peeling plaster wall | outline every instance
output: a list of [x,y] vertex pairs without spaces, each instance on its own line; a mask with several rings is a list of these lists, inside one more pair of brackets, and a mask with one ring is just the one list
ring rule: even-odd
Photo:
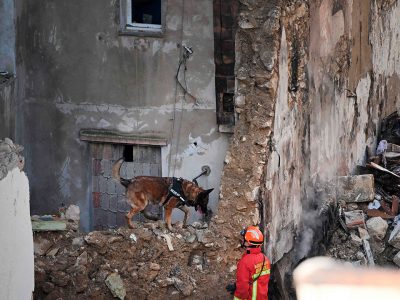
[[[232,144],[227,155],[222,182],[220,216],[225,220],[220,222],[222,232],[235,239],[231,232],[238,232],[242,226],[259,223],[268,237],[265,249],[274,264],[273,287],[280,287],[276,298],[291,299],[290,278],[291,270],[304,257],[324,251],[320,240],[322,232],[318,211],[321,206],[333,198],[323,187],[329,181],[339,175],[355,174],[357,165],[365,163],[366,146],[375,148],[379,132],[380,120],[397,109],[399,105],[399,26],[400,8],[396,1],[353,0],[271,1],[267,2],[243,0],[239,9],[239,29],[237,34],[236,73],[236,111],[238,119]],[[270,126],[261,127],[262,121],[273,115]],[[253,216],[259,211],[263,212],[258,219]],[[232,247],[240,241],[232,241]]]
[[0,269],[0,299],[16,300],[25,299],[31,299],[34,288],[34,267],[33,244],[32,229],[30,220],[29,203],[29,185],[27,176],[16,167],[8,173],[6,177],[0,180],[0,202],[2,206],[0,213],[0,238],[1,242],[0,253],[0,260],[2,265]]
[[[211,195],[211,208],[216,208],[220,175],[229,137],[218,133],[216,121],[213,34],[213,6],[211,0],[167,0],[165,35],[160,38],[151,38],[119,35],[119,0],[88,0],[78,4],[59,0],[48,2],[30,2],[18,0],[16,5],[17,17],[17,45],[18,71],[23,79],[19,83],[18,95],[22,102],[19,111],[21,117],[18,123],[18,141],[26,146],[27,172],[31,182],[32,213],[54,212],[63,204],[77,203],[81,208],[81,219],[86,230],[90,227],[90,165],[88,144],[79,140],[79,129],[84,128],[112,129],[139,135],[157,135],[168,139],[168,146],[162,148],[162,154],[165,159],[162,172],[164,176],[180,176],[191,179],[201,173],[201,165],[210,165],[211,175],[198,181],[201,186],[217,188]],[[198,98],[185,97],[175,82],[182,44],[193,47],[194,53],[187,63],[186,81],[190,92]]]

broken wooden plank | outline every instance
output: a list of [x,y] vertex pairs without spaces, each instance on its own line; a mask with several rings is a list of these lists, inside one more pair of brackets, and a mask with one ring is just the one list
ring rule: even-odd
[[396,216],[392,216],[383,211],[381,211],[377,209],[368,209],[367,212],[367,216],[370,217],[380,217],[387,220],[390,219],[392,219]]
[[368,265],[371,266],[375,266],[374,258],[371,250],[370,245],[368,240],[364,238],[363,240],[362,238],[363,247],[365,251],[365,253],[367,257]]
[[392,175],[398,178],[400,178],[400,176],[394,173],[379,165],[373,162],[370,162],[370,163],[366,165],[381,171]]
[[62,231],[66,230],[66,223],[63,221],[47,221],[37,220],[33,220],[32,223],[32,230],[35,231]]

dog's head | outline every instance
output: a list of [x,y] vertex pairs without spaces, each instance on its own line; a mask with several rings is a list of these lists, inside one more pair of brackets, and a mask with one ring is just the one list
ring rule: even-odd
[[183,189],[186,197],[192,201],[192,205],[194,206],[196,211],[200,211],[201,213],[205,215],[205,217],[210,216],[212,212],[208,208],[209,194],[214,190],[212,189],[204,190],[196,184],[190,181],[184,180],[182,186]]
[[196,211],[200,210],[200,212],[206,215],[210,214],[210,210],[208,210],[208,207],[209,195],[213,190],[214,189],[210,189],[206,190],[201,190],[198,194],[195,200],[195,209]]

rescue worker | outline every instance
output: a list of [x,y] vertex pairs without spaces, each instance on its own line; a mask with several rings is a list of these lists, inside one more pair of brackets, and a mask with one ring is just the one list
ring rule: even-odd
[[268,285],[270,277],[270,261],[261,251],[261,246],[264,241],[264,236],[258,227],[254,226],[250,226],[240,232],[243,237],[242,246],[246,248],[245,252],[237,265],[236,284],[231,287],[230,291],[234,291],[234,300],[254,300],[258,299],[268,300]]

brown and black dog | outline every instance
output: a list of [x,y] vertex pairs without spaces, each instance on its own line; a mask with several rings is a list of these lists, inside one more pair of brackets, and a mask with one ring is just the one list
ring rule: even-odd
[[175,196],[169,197],[170,191],[173,181],[172,177],[139,176],[131,179],[125,179],[120,177],[120,169],[125,159],[121,158],[113,165],[112,172],[113,178],[126,187],[126,197],[131,207],[130,211],[126,215],[127,222],[129,227],[133,229],[132,217],[142,211],[146,218],[156,220],[158,219],[147,214],[145,210],[149,203],[163,205],[165,209],[165,219],[168,230],[173,231],[171,224],[171,217],[173,208],[178,208],[184,212],[184,226],[186,226],[190,212],[188,205],[195,207],[196,211],[199,210],[207,217],[210,213],[207,207],[209,199],[209,195],[213,189],[204,190],[192,182],[184,179],[181,180],[181,189],[183,197],[188,200],[184,203]]

